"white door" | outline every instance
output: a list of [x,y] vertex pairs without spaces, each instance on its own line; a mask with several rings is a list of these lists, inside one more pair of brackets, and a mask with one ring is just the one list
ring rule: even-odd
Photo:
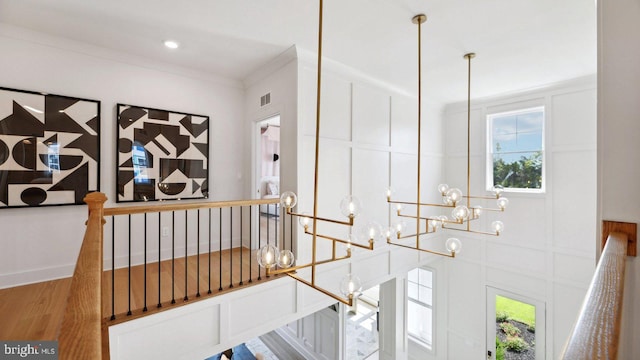
[[533,354],[536,360],[545,359],[545,303],[531,298],[492,287],[487,287],[487,359],[503,360],[508,353],[510,359],[530,359]]

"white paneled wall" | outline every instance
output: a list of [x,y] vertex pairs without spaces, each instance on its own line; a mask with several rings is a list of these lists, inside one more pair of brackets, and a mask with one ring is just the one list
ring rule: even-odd
[[[448,286],[447,329],[449,358],[482,358],[486,356],[486,331],[486,286],[492,286],[544,302],[547,310],[546,355],[548,359],[557,357],[563,346],[576,315],[594,269],[593,243],[596,238],[596,103],[595,78],[589,77],[550,86],[544,89],[472,102],[471,123],[471,160],[472,194],[485,194],[486,114],[545,104],[545,144],[546,190],[545,194],[527,194],[507,193],[510,203],[506,213],[488,215],[482,225],[487,226],[493,218],[502,218],[507,228],[500,237],[484,236],[461,236],[463,251],[454,263],[448,263],[444,276]],[[447,107],[445,126],[446,152],[446,176],[448,183],[463,187],[466,174],[466,104],[455,104]]]

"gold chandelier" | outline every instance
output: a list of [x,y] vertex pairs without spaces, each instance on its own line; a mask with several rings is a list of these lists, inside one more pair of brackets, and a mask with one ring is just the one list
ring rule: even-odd
[[[259,265],[266,269],[267,276],[275,274],[285,274],[347,305],[352,306],[354,297],[358,296],[362,289],[361,280],[356,275],[348,274],[340,281],[340,288],[341,296],[321,287],[316,284],[316,267],[320,265],[351,258],[351,247],[357,247],[373,251],[374,245],[374,240],[382,239],[382,231],[380,226],[372,222],[368,223],[362,228],[363,240],[368,241],[366,245],[351,240],[359,237],[352,235],[346,240],[318,233],[318,222],[330,223],[353,227],[355,217],[359,214],[362,207],[360,202],[355,196],[347,196],[340,203],[341,212],[348,220],[337,220],[318,216],[319,151],[320,118],[321,100],[322,42],[323,8],[323,0],[319,0],[318,56],[317,61],[317,82],[315,144],[314,190],[313,207],[313,215],[298,213],[293,211],[297,204],[297,196],[294,192],[288,191],[282,194],[280,200],[281,206],[286,210],[286,214],[297,217],[304,229],[304,233],[312,237],[312,247],[311,262],[301,265],[295,265],[294,254],[289,250],[280,250],[270,243],[260,248],[257,254]],[[321,260],[317,258],[317,238],[332,241],[332,253],[329,258]],[[311,279],[307,280],[298,275],[295,271],[310,268],[311,272]],[[342,256],[337,255],[337,243],[346,245],[346,254]]]
[[[471,195],[470,162],[470,114],[471,60],[475,57],[475,53],[468,53],[463,56],[468,62],[467,101],[467,157],[466,196],[459,188],[451,188],[446,184],[438,184],[438,192],[442,195],[442,204],[421,202],[421,105],[422,89],[421,74],[422,70],[421,61],[421,26],[427,19],[426,15],[420,14],[412,17],[412,22],[418,25],[418,118],[417,185],[417,198],[415,202],[392,200],[392,189],[387,190],[387,203],[397,205],[396,215],[401,219],[405,218],[414,219],[416,223],[415,233],[406,234],[406,224],[401,220],[394,224],[387,232],[387,243],[394,245],[444,256],[453,257],[460,252],[462,244],[459,239],[452,237],[447,240],[445,245],[448,252],[444,252],[421,248],[420,244],[421,236],[436,232],[439,228],[449,230],[488,235],[499,236],[504,229],[504,222],[494,220],[491,224],[492,231],[484,231],[472,229],[471,225],[473,221],[478,220],[484,211],[503,212],[509,203],[508,199],[502,196],[503,187],[499,185],[492,188],[492,196],[477,196]],[[446,215],[423,216],[421,213],[422,207],[427,207],[443,209],[451,209],[451,219]],[[472,200],[477,202],[495,199],[497,207],[484,208],[478,204],[472,204]],[[410,246],[392,241],[394,232],[397,239],[415,238],[415,244]],[[402,212],[402,205],[410,205],[416,207],[415,215],[406,214]]]

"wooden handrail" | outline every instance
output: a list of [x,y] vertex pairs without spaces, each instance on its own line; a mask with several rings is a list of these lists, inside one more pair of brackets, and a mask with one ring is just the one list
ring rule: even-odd
[[626,233],[612,232],[608,237],[601,257],[590,285],[578,319],[574,327],[564,350],[562,359],[616,359],[620,332],[624,283],[625,263],[629,241],[629,237]]
[[96,192],[87,195],[83,200],[88,204],[89,212],[87,227],[74,272],[66,307],[63,318],[58,339],[59,343],[59,359],[100,359],[102,355],[102,336],[101,332],[102,320],[102,298],[101,294],[102,288],[103,254],[103,205],[107,199],[104,194]]
[[113,207],[104,209],[104,215],[107,216],[133,214],[150,213],[170,211],[189,210],[208,208],[214,208],[270,204],[275,204],[280,202],[280,198],[275,198],[273,199],[258,199],[244,200],[224,201],[212,202],[178,203],[150,205]]

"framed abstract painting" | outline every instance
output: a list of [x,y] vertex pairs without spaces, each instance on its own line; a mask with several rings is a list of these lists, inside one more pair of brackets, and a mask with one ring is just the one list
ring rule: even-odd
[[100,101],[5,88],[0,88],[0,208],[76,204],[83,204],[83,198],[89,192],[99,190],[100,108]]
[[209,116],[182,113],[122,104],[117,104],[117,111],[117,202],[146,201],[157,201],[177,199],[195,199],[208,197]]

